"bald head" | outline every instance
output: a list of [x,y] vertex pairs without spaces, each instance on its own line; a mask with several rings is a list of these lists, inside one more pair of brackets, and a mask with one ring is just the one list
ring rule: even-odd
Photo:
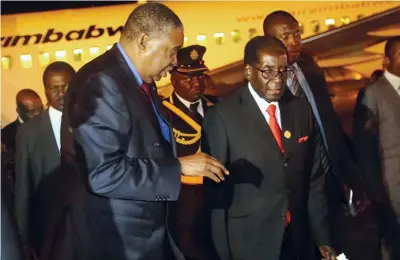
[[23,89],[17,93],[16,99],[17,111],[18,114],[21,119],[25,122],[29,120],[31,118],[41,113],[43,109],[43,106],[42,101],[40,97],[36,92],[31,89]]
[[288,51],[288,60],[290,64],[295,63],[300,53],[301,45],[301,33],[298,21],[290,14],[284,11],[275,11],[267,16],[264,20],[263,26],[264,34],[275,37],[282,41],[285,45]]

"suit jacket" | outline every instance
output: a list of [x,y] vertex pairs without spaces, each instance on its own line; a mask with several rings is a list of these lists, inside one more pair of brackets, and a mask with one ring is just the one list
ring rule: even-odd
[[[109,51],[84,66],[77,74],[67,93],[62,124],[62,171],[69,170],[75,180],[69,185],[76,186],[72,189],[75,194],[65,195],[62,204],[56,211],[54,221],[49,227],[46,238],[48,243],[43,251],[46,259],[121,259],[125,260],[142,259],[170,259],[172,252],[175,258],[180,259],[181,255],[170,237],[167,221],[168,213],[168,201],[177,200],[180,188],[180,164],[176,157],[175,142],[168,143],[163,137],[152,107],[140,90],[127,64],[115,46]],[[158,110],[165,117],[154,83],[151,88],[152,97]]]
[[15,142],[17,131],[21,123],[17,120],[11,123],[4,127],[1,131],[1,143],[5,145],[7,151],[4,153],[2,153],[1,159],[2,167],[1,165],[2,175],[2,187],[8,190],[10,193],[8,197],[13,205],[14,192],[15,178],[15,152],[16,146]]
[[[315,143],[313,122],[310,109],[306,101],[295,97],[288,90],[279,102],[282,124],[282,133],[290,130],[289,138],[282,137],[285,154],[281,153],[268,124],[247,87],[243,87],[231,97],[222,101],[207,113],[203,127],[202,144],[203,150],[224,163],[231,173],[222,184],[218,184],[208,181],[204,183],[211,208],[212,234],[215,247],[221,259],[279,259],[281,244],[285,227],[285,211],[290,208],[292,218],[291,223],[298,259],[312,259],[312,239],[317,245],[330,244],[326,220],[327,211],[324,191],[324,175]],[[299,143],[299,138],[308,136],[306,141]]]
[[[395,90],[384,76],[374,83],[366,87],[360,94],[359,102],[356,106],[355,110],[354,127],[354,136],[356,152],[359,161],[365,173],[363,177],[368,195],[374,202],[386,205],[397,214],[397,227],[400,223],[400,112],[400,96]],[[393,226],[396,225],[392,220]]]
[[330,202],[337,203],[340,199],[344,201],[344,194],[343,187],[346,183],[350,188],[358,190],[359,192],[361,183],[360,178],[361,175],[360,170],[354,161],[351,153],[344,139],[344,135],[339,118],[334,109],[323,72],[317,65],[312,62],[301,59],[297,61],[297,62],[305,77],[309,85],[315,100],[326,136],[331,165],[332,172],[327,175],[327,188],[328,198]]
[[45,110],[44,112],[21,125],[18,131],[16,141],[16,167],[15,200],[15,213],[24,244],[29,245],[33,245],[37,250],[41,247],[41,243],[43,238],[43,226],[46,222],[40,216],[41,213],[38,209],[42,203],[43,198],[37,195],[38,188],[45,177],[58,167],[60,163],[60,156],[50,119],[49,111]]

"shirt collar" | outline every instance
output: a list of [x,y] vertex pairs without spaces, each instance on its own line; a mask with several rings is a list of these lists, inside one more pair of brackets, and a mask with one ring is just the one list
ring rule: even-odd
[[263,113],[267,110],[270,104],[274,104],[276,107],[280,107],[279,106],[278,102],[269,102],[259,96],[256,92],[251,85],[250,81],[248,84],[248,87],[251,94],[255,100],[257,104]]
[[143,81],[136,69],[134,65],[120,44],[121,43],[116,43],[116,46],[119,51],[121,54],[123,58],[128,65],[136,80],[136,81],[140,87],[143,83]]
[[56,119],[61,119],[62,115],[62,112],[58,110],[57,110],[51,106],[49,106],[49,114],[51,118]]
[[393,74],[386,70],[385,69],[384,75],[389,82],[395,89],[397,91],[399,90],[400,86],[400,77],[397,76]]
[[190,109],[190,106],[191,104],[200,103],[200,101],[201,99],[198,100],[193,102],[188,101],[179,96],[176,92],[174,92],[177,97],[180,101],[181,102],[188,108]]
[[18,122],[22,124],[23,122],[24,124],[24,121],[19,115],[18,118]]

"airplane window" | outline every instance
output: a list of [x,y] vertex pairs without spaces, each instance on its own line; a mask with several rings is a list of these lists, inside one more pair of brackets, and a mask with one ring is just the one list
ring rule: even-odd
[[214,37],[216,41],[217,46],[218,45],[222,45],[224,41],[224,33],[214,33]]
[[25,68],[31,68],[33,64],[32,63],[32,55],[30,54],[23,54],[25,55],[20,55],[20,59],[22,67]]
[[233,30],[232,32],[231,30],[231,35],[232,39],[235,43],[239,42],[241,39],[240,31],[238,30]]
[[73,55],[74,61],[79,62],[81,62],[82,61],[83,51],[82,49],[76,49],[73,51]]
[[188,44],[188,38],[186,37],[184,37],[184,42],[183,47],[186,47]]
[[105,48],[108,50],[109,50],[114,46],[110,45],[109,45]]
[[301,34],[305,33],[304,32],[304,27],[302,23],[299,23],[299,26]]
[[56,60],[59,61],[66,61],[66,51],[62,50],[63,51],[57,51],[55,52]]
[[100,48],[98,47],[91,47],[90,49],[90,53],[92,57],[97,57],[100,53]]
[[325,24],[328,26],[328,30],[334,29],[335,27],[335,19],[331,18],[329,18],[325,20]]
[[313,29],[311,30],[315,33],[318,33],[320,30],[320,25],[319,21],[315,20],[314,19],[311,23]]
[[350,18],[347,16],[345,16],[341,18],[341,21],[343,25],[346,25],[350,23]]
[[1,65],[2,69],[7,70],[11,68],[11,57],[7,56],[3,56],[1,59]]
[[39,53],[39,62],[41,66],[47,66],[50,62],[50,56],[48,52],[43,52]]
[[254,28],[250,28],[248,32],[249,32],[249,37],[250,39],[256,36],[257,36],[257,30]]
[[197,38],[197,41],[201,44],[205,44],[206,40],[206,35],[197,35],[196,40]]

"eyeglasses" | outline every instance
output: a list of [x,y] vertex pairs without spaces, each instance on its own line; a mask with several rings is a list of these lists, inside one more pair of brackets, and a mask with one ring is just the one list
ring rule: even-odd
[[288,66],[285,67],[279,70],[269,69],[271,68],[265,69],[267,70],[262,70],[259,68],[253,65],[249,65],[261,72],[263,78],[267,79],[279,77],[278,76],[282,77],[280,78],[285,78],[287,77],[289,73],[294,72],[294,70]]

